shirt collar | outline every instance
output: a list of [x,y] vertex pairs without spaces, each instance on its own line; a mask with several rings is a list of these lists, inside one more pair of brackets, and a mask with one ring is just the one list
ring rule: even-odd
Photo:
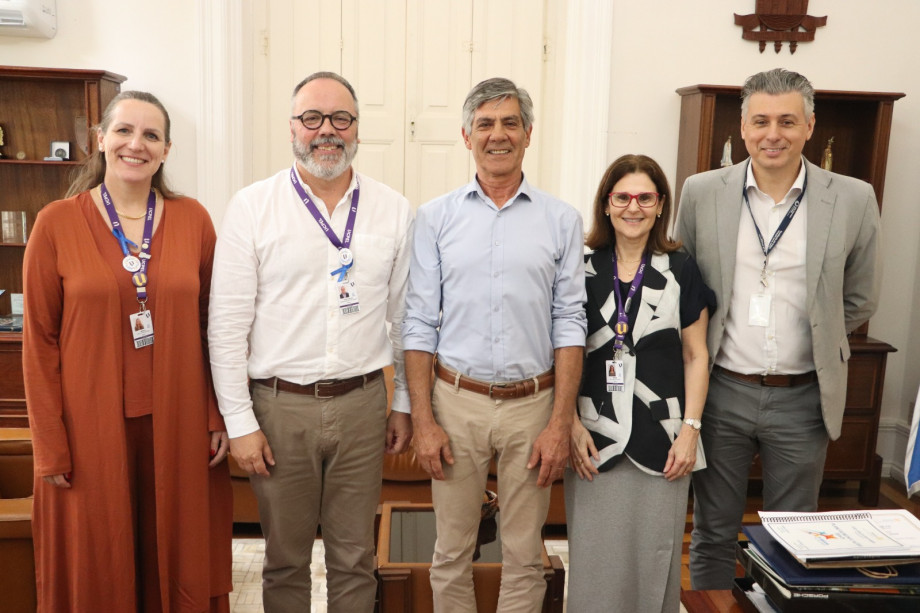
[[[533,201],[532,188],[527,181],[526,176],[522,175],[522,181],[513,197],[509,199],[507,203],[502,207],[503,209],[515,203],[520,196],[525,197],[528,201]],[[463,191],[464,198],[475,192],[483,202],[494,206],[493,202],[484,192],[476,177],[472,181],[466,185]]]
[[[350,167],[352,171],[352,177],[349,185],[341,200],[336,205],[351,198],[351,194],[358,185],[358,172],[352,167]],[[295,160],[295,174],[297,179],[301,186],[312,199],[315,199],[316,197],[309,185],[304,182],[297,168]]]
[[[775,203],[778,205],[788,201],[792,198],[797,197],[801,192],[803,188],[806,174],[806,161],[803,155],[801,158],[800,170],[793,184],[788,191],[782,201]],[[763,194],[756,182],[753,171],[752,163],[749,162],[746,173],[745,189],[748,190],[754,189]]]

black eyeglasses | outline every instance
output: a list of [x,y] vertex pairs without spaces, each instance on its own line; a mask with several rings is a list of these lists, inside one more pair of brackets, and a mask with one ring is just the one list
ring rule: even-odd
[[650,208],[656,206],[661,195],[654,192],[642,192],[637,194],[633,194],[626,192],[610,192],[609,199],[611,205],[618,208],[624,208],[628,207],[633,198],[636,200],[638,205],[643,208]]
[[328,117],[331,126],[337,130],[347,130],[358,118],[345,111],[337,111],[331,114],[324,114],[314,110],[308,110],[298,116],[292,116],[291,119],[296,119],[300,121],[305,128],[312,130],[319,129]]

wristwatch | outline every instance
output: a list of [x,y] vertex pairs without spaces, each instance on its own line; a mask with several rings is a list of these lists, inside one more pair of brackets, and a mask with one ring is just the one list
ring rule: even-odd
[[688,425],[692,427],[693,429],[698,431],[701,430],[702,424],[701,420],[692,418],[687,418],[683,420],[683,423]]

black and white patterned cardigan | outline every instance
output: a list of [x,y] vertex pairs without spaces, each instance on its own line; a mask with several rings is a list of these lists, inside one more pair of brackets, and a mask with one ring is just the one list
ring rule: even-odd
[[[689,256],[682,252],[653,255],[645,272],[638,304],[634,300],[630,310],[630,330],[627,335],[623,352],[625,388],[622,392],[607,392],[606,361],[613,359],[614,326],[618,320],[610,247],[586,255],[586,276],[588,332],[583,380],[578,400],[578,409],[581,421],[590,432],[600,455],[600,461],[595,463],[602,471],[611,468],[626,454],[641,470],[657,475],[663,471],[668,452],[682,425],[684,400],[684,379],[680,313],[681,289],[679,283],[682,269]],[[698,445],[696,470],[705,467],[702,445]]]

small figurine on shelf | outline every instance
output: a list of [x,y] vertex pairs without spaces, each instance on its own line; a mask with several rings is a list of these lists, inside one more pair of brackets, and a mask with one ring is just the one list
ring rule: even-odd
[[823,153],[821,164],[822,168],[828,171],[832,171],[833,161],[833,155],[832,146],[834,139],[832,136],[828,141]]
[[[4,144],[4,136],[2,126],[0,126],[0,146],[1,148]],[[0,152],[0,160],[4,157],[1,149]]]
[[725,167],[733,165],[732,158],[732,154],[731,135],[729,135],[724,144],[722,156],[720,166]]

